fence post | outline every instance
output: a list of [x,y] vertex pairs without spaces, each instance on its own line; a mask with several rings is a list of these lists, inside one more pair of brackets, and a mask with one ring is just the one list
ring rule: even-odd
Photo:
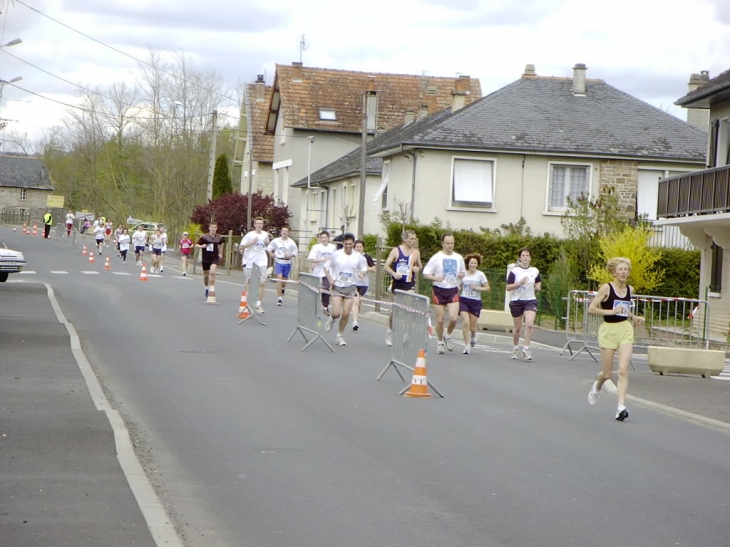
[[376,261],[375,259],[376,266],[375,275],[376,281],[375,288],[376,302],[374,308],[376,312],[380,312],[380,302],[383,295],[382,288],[382,243],[381,236],[377,236],[376,241]]

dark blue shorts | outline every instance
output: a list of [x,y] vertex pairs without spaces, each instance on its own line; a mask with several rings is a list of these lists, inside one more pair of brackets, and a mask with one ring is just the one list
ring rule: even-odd
[[520,317],[524,315],[525,311],[537,312],[538,302],[537,300],[515,300],[510,302],[510,310],[512,317]]
[[459,289],[458,287],[447,289],[436,286],[432,286],[432,300],[433,304],[438,305],[446,305],[450,303],[459,302]]
[[369,287],[367,286],[356,285],[357,289],[357,293],[358,292],[360,296],[365,296],[367,292]]
[[290,276],[291,268],[291,264],[283,264],[276,262],[274,264],[274,272],[275,276],[282,275],[283,279],[288,279]]
[[459,313],[463,312],[467,312],[471,315],[478,317],[480,316],[480,312],[482,308],[482,303],[481,299],[477,300],[472,298],[459,298]]
[[405,292],[411,291],[415,291],[415,280],[408,282],[401,280],[392,279],[392,282],[390,290],[392,293],[396,290],[407,291]]

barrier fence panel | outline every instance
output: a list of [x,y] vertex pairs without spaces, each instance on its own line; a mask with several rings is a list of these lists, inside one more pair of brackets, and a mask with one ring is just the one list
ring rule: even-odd
[[[335,352],[334,348],[321,336],[320,330],[322,325],[322,318],[320,314],[320,303],[321,279],[314,275],[302,272],[299,274],[298,289],[297,326],[286,342],[290,342],[298,331],[307,342],[302,349],[303,352],[318,339],[322,341],[332,352]],[[314,336],[311,340],[308,340],[306,332]]]
[[[400,290],[396,290],[393,295],[393,318],[392,337],[391,360],[382,372],[378,376],[376,380],[380,380],[387,370],[392,366],[402,380],[406,381],[398,367],[402,367],[410,371],[414,371],[419,351],[427,349],[429,340],[429,299],[425,296]],[[429,385],[440,398],[444,396],[428,381]],[[407,386],[401,393],[405,392],[408,388]]]
[[[708,320],[710,313],[709,303],[705,300],[647,295],[632,295],[632,313],[644,317],[645,323],[635,329],[635,347],[645,348],[649,346],[676,346],[709,349]],[[597,292],[573,290],[568,293],[566,319],[566,342],[562,350],[568,349],[571,355],[571,360],[584,350],[596,360],[593,351],[599,351],[598,340],[598,330],[603,321],[603,316],[588,313],[590,303]],[[578,351],[574,353],[571,344],[580,344]]]
[[[253,302],[255,303],[258,296],[261,283],[261,278],[262,270],[258,265],[254,264],[250,270],[250,280],[247,298],[253,298]],[[259,317],[257,311],[257,306],[248,305],[248,309],[250,313],[249,317],[244,318],[238,322],[239,325],[251,318],[253,318],[261,325],[267,326]],[[246,277],[249,273],[248,268],[244,273]]]

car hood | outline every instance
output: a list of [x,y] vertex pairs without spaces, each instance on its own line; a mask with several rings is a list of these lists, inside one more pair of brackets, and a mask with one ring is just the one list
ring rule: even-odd
[[8,249],[0,248],[0,260],[26,261],[25,260],[24,256],[21,252]]

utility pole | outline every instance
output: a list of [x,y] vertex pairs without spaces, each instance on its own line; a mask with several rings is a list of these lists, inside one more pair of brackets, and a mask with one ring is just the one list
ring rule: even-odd
[[374,88],[374,83],[371,77],[368,88],[363,94],[363,108],[361,136],[360,177],[358,211],[357,235],[360,239],[364,236],[365,206],[367,171],[366,173],[367,160],[367,139],[369,124],[369,115],[373,121],[370,125],[375,132],[376,122],[376,106],[377,94]]
[[217,110],[213,110],[212,115],[212,124],[211,135],[210,150],[209,167],[207,187],[207,199],[208,201],[212,200],[212,194],[213,180],[216,158],[217,125]]

